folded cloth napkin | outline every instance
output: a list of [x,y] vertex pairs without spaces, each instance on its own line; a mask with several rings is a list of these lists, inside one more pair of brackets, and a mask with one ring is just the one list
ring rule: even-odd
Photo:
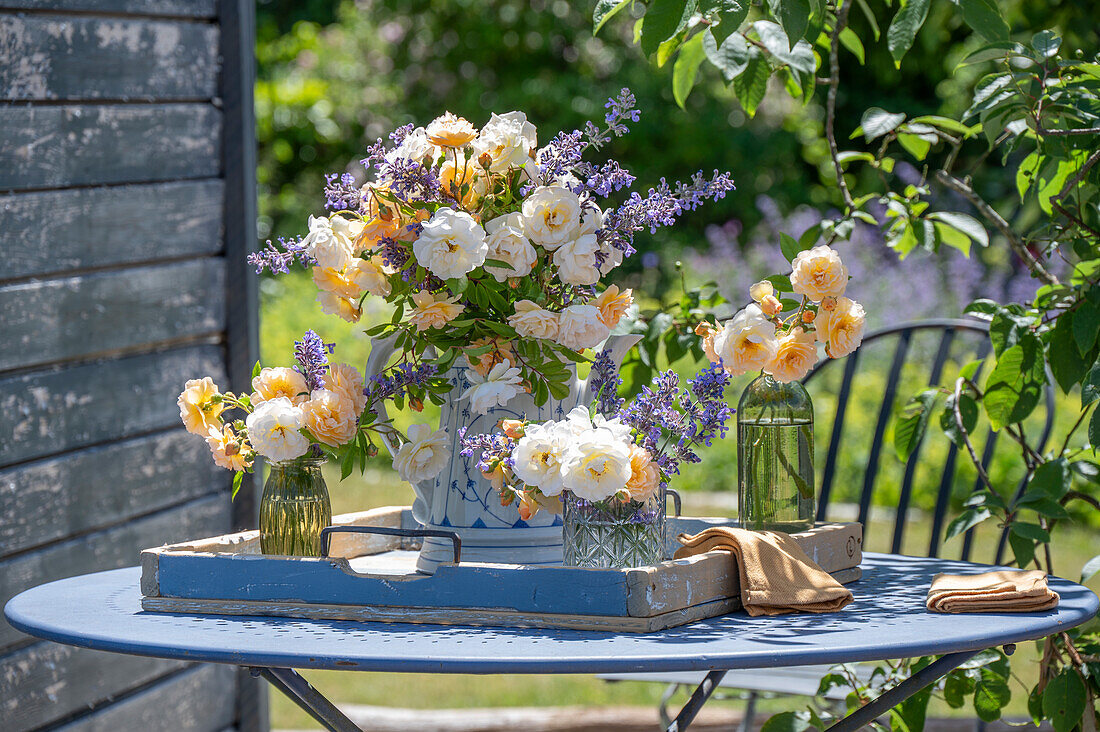
[[946,613],[975,612],[1029,612],[1046,610],[1056,607],[1059,601],[1059,595],[1048,588],[1045,572],[1035,570],[1001,570],[972,575],[937,574],[933,579],[927,596],[927,608],[932,611]]
[[853,601],[852,593],[814,563],[789,535],[776,532],[758,532],[726,527],[713,527],[693,536],[682,534],[677,538],[684,546],[675,552],[674,558],[681,558],[716,550],[723,550],[732,554],[740,576],[740,589],[743,608],[752,616],[785,614],[795,612],[825,613],[839,610]]

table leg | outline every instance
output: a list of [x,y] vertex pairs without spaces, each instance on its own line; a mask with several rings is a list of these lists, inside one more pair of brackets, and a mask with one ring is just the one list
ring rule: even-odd
[[360,728],[356,725],[331,702],[313,687],[299,674],[292,668],[266,667],[251,667],[251,674],[263,677],[309,714],[330,732],[361,732]]
[[980,651],[965,651],[945,655],[915,673],[910,677],[885,692],[878,697],[830,727],[826,732],[854,732],[948,673],[976,655]]
[[694,692],[675,719],[667,728],[666,732],[685,732],[702,707],[714,692],[727,672],[726,670],[711,670]]

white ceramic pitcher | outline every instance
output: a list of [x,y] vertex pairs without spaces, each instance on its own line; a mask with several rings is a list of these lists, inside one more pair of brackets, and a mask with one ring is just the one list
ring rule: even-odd
[[[450,441],[451,459],[437,478],[414,484],[413,516],[426,528],[456,533],[462,541],[462,561],[540,565],[560,565],[562,561],[562,517],[542,510],[527,522],[520,518],[516,505],[502,506],[498,493],[476,467],[477,456],[464,457],[460,454],[459,431],[465,426],[469,434],[492,432],[502,419],[526,419],[540,421],[561,419],[574,407],[588,400],[588,383],[574,376],[569,393],[563,400],[551,399],[537,407],[528,393],[521,393],[503,406],[494,407],[487,414],[473,414],[467,399],[460,402],[460,397],[471,384],[465,360],[460,357],[444,376],[453,385],[448,400],[442,406],[440,425],[446,429]],[[447,539],[425,537],[417,564],[418,571],[431,574],[439,564],[452,561],[452,543]],[[374,340],[366,368],[368,379],[383,370],[392,355],[395,336]],[[639,335],[610,336],[605,344],[614,363],[618,365],[627,353],[640,339]]]

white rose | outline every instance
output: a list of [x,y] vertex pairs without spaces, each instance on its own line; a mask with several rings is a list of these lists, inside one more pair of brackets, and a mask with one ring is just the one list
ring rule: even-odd
[[608,419],[602,414],[596,413],[592,418],[593,426],[597,429],[602,429],[611,433],[615,438],[624,442],[631,442],[631,434],[632,428],[628,425],[623,423],[619,417]]
[[551,422],[544,424],[529,425],[513,450],[513,473],[527,485],[538,487],[544,495],[553,496],[560,494],[562,487],[561,460],[567,444],[565,437],[557,428],[556,423]]
[[564,284],[579,285],[593,285],[599,280],[601,273],[596,264],[596,253],[599,249],[595,234],[585,234],[572,241],[564,243],[553,252],[553,262],[558,268],[558,277]]
[[332,230],[339,236],[341,236],[352,242],[352,246],[365,227],[365,223],[360,219],[350,219],[340,215],[336,215],[331,218],[330,223]]
[[554,340],[557,336],[559,329],[559,318],[558,314],[543,308],[530,300],[520,300],[515,303],[515,313],[508,318],[508,324],[514,328],[519,336],[523,337]]
[[531,153],[537,149],[536,128],[527,119],[523,112],[515,111],[502,115],[492,114],[491,118],[483,127],[473,143],[474,160],[483,154],[489,154],[492,160],[490,168],[493,172],[504,173],[510,168],[520,168],[531,162]]
[[347,236],[334,229],[332,222],[326,217],[309,216],[309,233],[303,238],[302,243],[308,254],[314,258],[320,267],[342,270],[350,263],[353,256],[353,243]]
[[559,344],[568,348],[579,351],[588,348],[593,348],[608,337],[610,330],[599,318],[599,310],[594,305],[584,304],[575,304],[567,307],[559,314],[559,326],[557,340]]
[[512,366],[510,361],[506,359],[495,365],[484,377],[475,372],[470,375],[471,386],[462,394],[461,399],[469,399],[473,411],[478,414],[485,414],[495,406],[503,406],[522,390],[522,381],[520,369]]
[[246,419],[249,440],[256,452],[273,461],[287,461],[301,456],[306,453],[310,445],[310,440],[299,431],[303,425],[303,409],[294,405],[288,397],[278,397],[261,402]]
[[410,483],[415,483],[436,477],[450,460],[449,439],[445,429],[440,429],[433,432],[427,424],[413,424],[408,431],[408,441],[399,448],[393,459],[393,466],[402,479]]
[[439,156],[440,149],[429,141],[426,131],[423,127],[418,127],[405,136],[401,144],[386,155],[386,159],[391,162],[396,159],[406,159],[421,162],[426,158],[434,159]]
[[497,281],[502,283],[509,277],[524,277],[532,271],[537,257],[536,251],[524,234],[522,213],[513,212],[504,216],[497,217],[486,223],[485,227],[487,234],[488,258],[503,261],[511,265],[510,269],[488,266],[484,267]]
[[584,405],[579,405],[568,412],[565,418],[554,423],[554,429],[566,440],[567,444],[574,438],[579,436],[592,428],[593,424],[588,407]]
[[732,374],[737,375],[761,369],[772,360],[776,351],[775,325],[764,314],[758,304],[752,303],[737,313],[714,337],[714,350],[722,362],[724,368]]
[[848,272],[836,251],[823,244],[808,250],[799,252],[792,262],[792,271],[790,278],[794,293],[808,297],[812,302],[820,302],[826,297],[840,297],[845,291],[848,280]]
[[448,279],[461,277],[483,264],[488,252],[485,230],[469,214],[442,207],[424,224],[420,236],[413,244],[413,251],[418,263],[440,278]]
[[576,438],[564,456],[561,469],[565,488],[580,498],[591,501],[604,500],[624,489],[632,474],[630,446],[607,429],[591,429]]
[[542,246],[550,252],[567,242],[576,238],[581,222],[581,203],[579,197],[570,190],[559,186],[544,186],[536,189],[523,202],[524,231],[531,241]]

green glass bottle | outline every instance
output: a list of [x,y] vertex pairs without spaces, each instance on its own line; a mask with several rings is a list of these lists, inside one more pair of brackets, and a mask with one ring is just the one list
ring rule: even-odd
[[321,556],[321,531],[332,523],[331,507],[327,487],[320,468],[326,460],[322,457],[305,456],[292,460],[270,463],[270,471],[263,490],[259,514],[260,548],[264,555]]
[[738,404],[739,496],[739,522],[745,528],[756,530],[773,530],[792,533],[808,529],[813,526],[815,507],[815,490],[813,432],[813,407],[809,395],[800,382],[781,383],[765,373],[753,381],[744,391]]

